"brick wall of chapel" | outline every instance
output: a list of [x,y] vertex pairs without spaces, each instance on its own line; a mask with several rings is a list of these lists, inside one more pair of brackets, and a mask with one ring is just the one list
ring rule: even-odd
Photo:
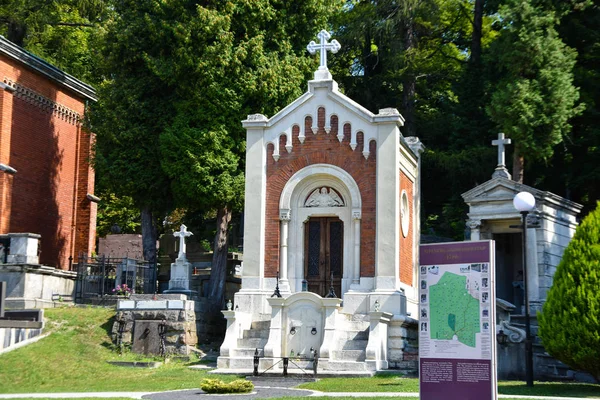
[[[402,283],[412,286],[413,282],[413,272],[414,252],[413,248],[414,240],[414,221],[413,202],[414,182],[400,169],[400,188],[399,199],[401,199],[402,190],[405,190],[408,196],[409,214],[409,225],[408,234],[405,238],[401,231],[400,238],[400,272],[400,279]],[[403,223],[400,220],[400,225]]]
[[[0,209],[0,233],[17,232],[29,232],[42,234],[40,263],[67,269],[69,256],[73,255],[75,260],[80,252],[89,253],[94,250],[96,206],[86,198],[87,193],[93,193],[94,174],[89,165],[91,135],[81,128],[80,124],[68,114],[52,108],[52,104],[65,107],[83,117],[85,107],[84,100],[70,91],[9,57],[0,57],[0,79],[5,83],[22,89],[12,93],[3,90],[0,119],[0,142],[8,154],[0,153],[1,162],[8,164],[17,170],[17,174],[0,178],[2,200],[9,199],[10,204],[3,205]],[[28,92],[28,96],[21,95],[24,90]]]
[[[292,150],[290,154],[285,150],[286,136],[280,136],[280,158],[277,162],[272,157],[275,146],[269,145],[267,151],[267,178],[265,236],[265,277],[275,277],[279,266],[279,238],[280,234],[279,203],[281,194],[286,183],[296,172],[307,166],[322,163],[334,165],[341,168],[350,174],[358,185],[362,201],[360,274],[364,277],[373,277],[375,273],[375,240],[376,144],[373,140],[369,145],[370,154],[368,160],[363,157],[363,136],[360,131],[357,136],[357,145],[354,152],[349,145],[351,128],[349,124],[339,128],[337,117],[332,115],[330,122],[331,129],[328,135],[325,130],[325,110],[321,107],[318,111],[317,124],[318,130],[316,135],[311,133],[312,117],[306,117],[305,122],[306,139],[302,145],[298,139],[299,127],[295,126],[292,131]],[[337,139],[338,129],[342,129],[344,136],[342,143]]]

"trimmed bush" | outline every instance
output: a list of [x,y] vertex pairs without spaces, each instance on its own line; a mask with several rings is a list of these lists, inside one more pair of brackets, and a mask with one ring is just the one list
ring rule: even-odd
[[588,372],[600,381],[600,201],[595,209],[579,225],[573,238],[566,249],[554,276],[553,284],[548,293],[547,300],[539,317],[539,335],[547,352],[557,359],[575,369]]
[[251,392],[254,388],[253,383],[249,381],[241,379],[238,379],[228,383],[226,383],[218,379],[204,379],[201,384],[201,388],[204,392],[212,394],[239,393],[246,393]]

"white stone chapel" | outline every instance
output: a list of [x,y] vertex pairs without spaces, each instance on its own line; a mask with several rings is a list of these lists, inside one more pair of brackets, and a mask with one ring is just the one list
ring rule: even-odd
[[227,331],[218,362],[219,369],[252,369],[253,355],[258,350],[262,370],[274,365],[284,356],[310,357],[311,351],[318,351],[320,371],[368,371],[397,367],[416,368],[416,322],[418,301],[416,287],[419,237],[420,157],[423,147],[417,137],[402,137],[403,118],[395,108],[382,109],[375,115],[340,92],[327,67],[327,52],[337,52],[341,45],[324,30],[318,36],[320,42],[307,45],[310,53],[320,52],[320,65],[308,85],[308,91],[271,118],[259,114],[249,115],[243,124],[247,131],[244,244],[244,261],[241,290],[237,293],[229,310],[223,312],[227,320]]

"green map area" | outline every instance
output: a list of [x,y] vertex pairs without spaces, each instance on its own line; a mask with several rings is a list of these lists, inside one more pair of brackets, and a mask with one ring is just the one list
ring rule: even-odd
[[429,294],[430,298],[430,329],[431,339],[452,340],[455,334],[460,342],[471,347],[476,347],[476,334],[480,332],[480,307],[479,300],[470,295],[466,288],[466,277],[449,272],[445,272],[437,284],[430,286]]

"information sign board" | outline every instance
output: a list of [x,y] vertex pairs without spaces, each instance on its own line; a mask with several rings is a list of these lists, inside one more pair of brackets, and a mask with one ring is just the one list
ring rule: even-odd
[[496,400],[496,361],[494,241],[470,241],[420,245],[419,292],[419,356],[420,396],[421,400]]

